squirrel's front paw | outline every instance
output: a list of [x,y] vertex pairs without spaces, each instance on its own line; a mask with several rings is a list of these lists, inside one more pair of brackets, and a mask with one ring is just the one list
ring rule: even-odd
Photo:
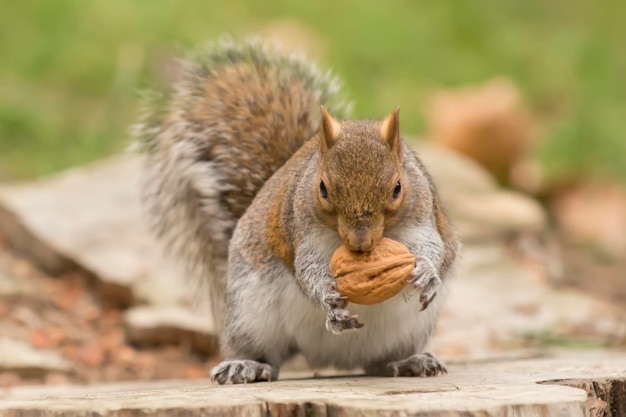
[[345,296],[342,296],[334,287],[324,299],[324,303],[328,306],[329,310],[327,315],[326,324],[327,330],[334,334],[338,334],[345,330],[352,330],[360,328],[364,326],[357,320],[357,316],[346,309],[348,302]]
[[335,334],[340,334],[344,330],[355,330],[363,327],[363,324],[358,321],[356,315],[345,309],[331,309],[328,313],[326,323],[326,329]]
[[422,305],[422,311],[425,310],[432,301],[436,295],[438,287],[440,286],[442,282],[436,269],[432,263],[427,259],[421,258],[417,260],[416,265],[412,273],[412,277],[411,281],[417,291],[421,292],[419,301]]
[[348,302],[346,297],[341,295],[334,287],[324,299],[324,303],[328,306],[330,310],[337,309],[343,309],[347,306]]

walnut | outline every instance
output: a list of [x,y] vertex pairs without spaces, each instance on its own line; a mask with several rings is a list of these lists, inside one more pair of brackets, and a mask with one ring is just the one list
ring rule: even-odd
[[336,277],[338,292],[347,297],[347,300],[354,303],[367,305],[379,303],[399,293],[407,283],[415,266],[416,259],[402,243],[384,237],[372,252],[364,253],[351,252],[346,246],[339,247],[334,253],[330,263],[330,271]]

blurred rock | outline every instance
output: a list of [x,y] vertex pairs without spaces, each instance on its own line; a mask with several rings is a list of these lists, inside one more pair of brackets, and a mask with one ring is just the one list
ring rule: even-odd
[[438,93],[431,99],[426,112],[428,128],[427,136],[430,140],[469,156],[493,173],[502,182],[509,182],[512,167],[526,155],[533,139],[534,122],[528,110],[523,103],[519,91],[512,81],[505,78],[496,78],[481,85],[452,90],[445,90]]
[[172,306],[170,307],[134,307],[126,312],[124,319],[127,340],[134,345],[144,347],[159,345],[181,345],[189,348],[193,351],[208,356],[218,352],[218,344],[214,327],[208,315],[201,316],[187,309],[180,307]]
[[550,201],[550,206],[559,227],[575,242],[593,247],[617,258],[626,258],[626,188],[620,184],[596,181],[579,185],[556,193]]
[[431,174],[447,210],[462,241],[500,241],[509,239],[517,233],[544,233],[548,227],[546,213],[537,201],[521,193],[500,188],[494,178],[476,162],[463,155],[439,145],[426,143],[421,143],[414,146],[417,154]]
[[460,193],[481,193],[498,191],[499,187],[493,176],[477,162],[467,156],[440,144],[424,142],[416,142],[412,147],[431,175],[436,182],[440,193],[444,199],[449,194]]
[[0,372],[10,372],[18,374],[23,377],[39,377],[51,372],[70,372],[72,368],[72,364],[60,356],[57,352],[51,351],[36,350],[29,345],[25,343],[7,338],[0,338]]
[[451,214],[456,220],[457,226],[468,235],[467,230],[471,230],[474,236],[482,235],[486,238],[490,236],[505,236],[517,232],[527,232],[540,233],[545,231],[547,226],[546,215],[542,207],[535,201],[519,193],[501,190],[496,192],[481,194],[471,194],[463,193],[450,198],[448,206],[451,207]]
[[78,269],[91,276],[98,285],[101,295],[109,302],[120,305],[127,305],[142,301],[149,301],[161,304],[174,304],[186,295],[180,282],[180,273],[162,253],[145,228],[138,195],[138,181],[140,166],[138,158],[126,155],[67,171],[53,177],[25,184],[5,185],[0,188],[0,231],[12,246],[28,255],[46,270],[56,274],[70,270]]
[[482,358],[496,356],[503,351],[539,344],[540,348],[545,340],[560,339],[575,346],[582,343],[603,346],[608,342],[626,337],[626,329],[623,312],[580,291],[556,289],[534,279],[531,272],[509,257],[500,244],[465,245],[453,282],[448,284],[451,290],[445,305],[431,346],[434,351],[447,358],[462,357]]

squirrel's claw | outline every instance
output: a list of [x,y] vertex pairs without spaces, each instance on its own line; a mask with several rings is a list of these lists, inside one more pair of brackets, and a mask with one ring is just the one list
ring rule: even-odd
[[412,278],[410,282],[413,283],[414,287],[417,292],[421,292],[419,300],[422,306],[421,311],[425,310],[432,301],[436,295],[438,287],[440,286],[442,282],[437,271],[431,262],[428,259],[422,258],[416,262],[416,266],[412,273]]
[[336,334],[340,334],[344,330],[355,330],[363,327],[364,325],[358,321],[358,316],[345,309],[331,309],[328,313],[326,323],[326,327],[331,333]]

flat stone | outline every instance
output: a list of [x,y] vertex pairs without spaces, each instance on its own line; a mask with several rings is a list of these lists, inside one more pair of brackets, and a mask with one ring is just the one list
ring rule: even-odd
[[157,307],[143,306],[130,308],[124,315],[124,322],[127,340],[134,345],[144,347],[167,344],[172,345],[182,345],[187,346],[193,350],[207,356],[216,353],[218,349],[218,343],[214,327],[209,315],[199,315],[186,308],[179,306]]
[[445,189],[439,190],[444,198],[447,192],[468,192],[477,193],[492,192],[498,190],[498,186],[496,181],[493,176],[478,163],[465,155],[460,154],[442,146],[422,141],[418,142],[412,141],[411,144],[417,155],[420,159],[439,187],[445,187]]
[[7,338],[0,338],[0,372],[13,372],[25,377],[36,377],[44,375],[51,372],[70,372],[72,364],[59,355],[57,352],[51,351],[38,350],[23,342]]
[[457,357],[486,358],[527,343],[530,336],[557,335],[577,341],[577,329],[584,329],[586,340],[600,345],[621,335],[626,331],[623,312],[608,304],[575,290],[556,289],[537,279],[529,268],[524,268],[507,254],[501,244],[492,243],[483,245],[466,245],[456,268],[456,276],[447,284],[450,290],[430,346],[433,351],[444,357]]
[[524,232],[539,234],[547,230],[547,216],[541,205],[529,197],[516,192],[502,190],[500,191],[480,194],[458,193],[449,197],[446,206],[450,208],[450,213],[455,222],[455,226],[460,229],[465,241],[479,238],[483,241],[493,240],[493,237],[501,237],[511,233]]
[[160,304],[174,304],[187,293],[177,277],[181,273],[175,265],[162,254],[160,248],[147,231],[140,203],[138,182],[141,162],[136,156],[123,155],[86,166],[69,170],[52,177],[29,183],[0,186],[0,231],[14,247],[27,254],[46,270],[56,273],[75,268],[82,269],[95,277],[105,298],[114,303],[125,305],[147,300]]
[[521,193],[500,188],[491,174],[470,158],[440,146],[429,143],[419,143],[414,145],[416,152],[432,176],[445,207],[451,218],[461,240],[467,243],[471,241],[487,242],[501,241],[504,236],[522,232],[539,234],[546,231],[548,227],[545,210],[537,201]]
[[552,358],[479,363],[460,363],[449,366],[449,375],[433,378],[376,378],[352,376],[304,379],[293,375],[275,382],[228,386],[187,384],[183,385],[146,384],[143,388],[121,386],[116,390],[110,386],[82,388],[67,388],[67,394],[59,395],[31,392],[30,396],[18,393],[8,395],[0,404],[0,416],[32,416],[97,415],[103,417],[164,416],[331,416],[336,417],[377,416],[384,417],[417,415],[424,416],[463,416],[468,417],[489,415],[589,417],[591,412],[604,409],[625,410],[626,398],[618,393],[626,380],[626,355],[605,352],[597,353],[575,352]]

